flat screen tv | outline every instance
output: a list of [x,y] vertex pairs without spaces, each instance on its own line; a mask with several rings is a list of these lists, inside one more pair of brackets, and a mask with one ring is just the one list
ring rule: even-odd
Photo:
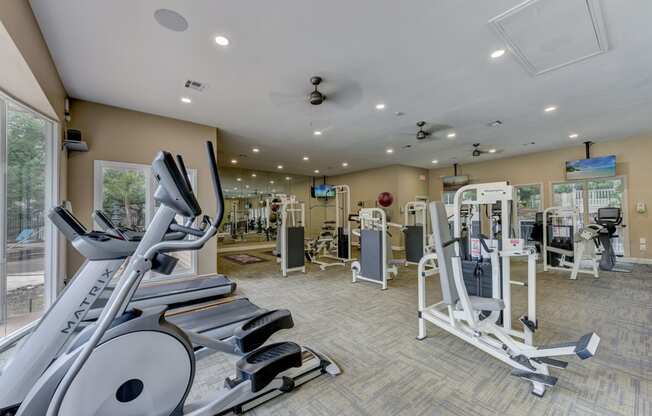
[[469,183],[470,180],[468,175],[460,175],[456,176],[445,176],[442,178],[443,182],[443,187],[444,191],[454,191]]
[[332,185],[324,184],[320,184],[322,185],[317,185],[312,188],[312,198],[334,198],[336,195],[336,188]]
[[616,155],[608,155],[610,156],[599,157],[588,159],[584,159],[569,161],[566,162],[565,173],[566,171],[566,180],[574,180],[616,176]]

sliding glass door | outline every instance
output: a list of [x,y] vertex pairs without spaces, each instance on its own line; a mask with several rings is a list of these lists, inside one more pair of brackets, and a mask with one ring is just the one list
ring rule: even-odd
[[617,237],[612,240],[613,247],[617,255],[624,256],[628,251],[627,229],[623,226],[627,223],[626,190],[626,182],[624,177],[613,177],[611,178],[601,178],[584,180],[572,182],[561,182],[552,184],[552,206],[574,207],[580,210],[580,227],[584,224],[594,223],[599,208],[606,207],[614,207],[621,208],[623,219],[622,225],[617,230]]
[[2,164],[0,171],[0,311],[0,337],[11,332],[39,317],[52,297],[52,278],[53,232],[46,223],[47,211],[52,205],[53,195],[53,178],[58,177],[53,170],[54,123],[28,109],[0,96],[0,126],[2,130],[0,145]]

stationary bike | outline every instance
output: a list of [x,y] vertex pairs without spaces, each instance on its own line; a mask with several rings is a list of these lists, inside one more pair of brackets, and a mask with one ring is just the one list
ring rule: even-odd
[[612,239],[617,237],[616,232],[617,226],[621,225],[623,219],[620,208],[606,207],[598,209],[597,217],[594,218],[595,223],[601,227],[598,231],[598,239],[602,254],[599,265],[601,270],[612,271],[616,264],[616,256],[613,248]]

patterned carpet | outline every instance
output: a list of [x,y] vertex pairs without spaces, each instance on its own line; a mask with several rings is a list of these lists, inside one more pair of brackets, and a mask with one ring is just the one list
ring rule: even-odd
[[[635,266],[633,273],[624,274],[601,272],[600,279],[580,275],[577,281],[568,281],[567,274],[538,273],[538,314],[540,327],[535,337],[536,345],[575,339],[591,331],[597,332],[602,340],[596,357],[583,361],[570,357],[567,370],[550,370],[560,381],[541,399],[530,394],[530,384],[509,375],[510,367],[430,324],[426,341],[417,341],[416,296],[416,268],[401,268],[398,278],[392,281],[387,292],[369,283],[351,284],[350,268],[330,268],[324,271],[311,264],[306,274],[294,273],[283,279],[276,263],[272,261],[242,267],[220,259],[219,270],[237,282],[240,293],[265,308],[289,308],[293,314],[296,328],[275,335],[274,340],[290,340],[318,349],[331,356],[343,368],[343,374],[335,378],[321,377],[252,411],[251,415],[370,415],[648,415],[652,414],[652,266]],[[221,385],[236,359],[216,356],[199,363],[198,374],[190,399],[204,397]],[[514,320],[525,310],[526,289],[513,286]],[[430,278],[428,301],[432,303],[440,298],[437,275]],[[513,268],[513,279],[525,280],[525,268],[517,264]],[[266,252],[251,253],[265,257]]]

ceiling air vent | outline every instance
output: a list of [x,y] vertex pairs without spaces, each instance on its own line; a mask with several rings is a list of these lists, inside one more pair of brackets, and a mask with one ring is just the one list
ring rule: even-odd
[[191,89],[201,92],[202,91],[204,91],[207,86],[207,84],[199,82],[200,81],[191,80],[187,80],[185,83],[185,87]]
[[599,0],[528,0],[490,20],[490,25],[494,28],[528,72],[534,75],[538,75],[570,65],[606,52],[608,48],[606,32]]

